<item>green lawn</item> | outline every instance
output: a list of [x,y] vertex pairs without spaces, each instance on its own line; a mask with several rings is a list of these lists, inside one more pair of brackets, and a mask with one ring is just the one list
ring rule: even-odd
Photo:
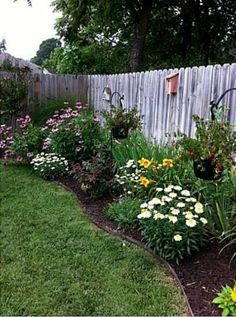
[[184,299],[172,278],[164,268],[158,265],[142,250],[135,246],[123,243],[120,239],[113,237],[96,228],[80,210],[78,202],[73,195],[56,185],[42,180],[33,174],[32,170],[28,167],[12,165],[4,166],[0,165],[1,177],[1,293],[1,315],[153,315],[184,315],[187,310]]

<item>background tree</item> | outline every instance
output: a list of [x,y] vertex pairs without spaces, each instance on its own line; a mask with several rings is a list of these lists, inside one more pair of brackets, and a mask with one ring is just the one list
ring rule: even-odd
[[59,40],[55,38],[52,38],[45,40],[40,44],[39,49],[36,54],[36,56],[31,59],[31,62],[36,64],[40,66],[42,66],[44,60],[48,58],[53,50],[61,46],[61,44]]

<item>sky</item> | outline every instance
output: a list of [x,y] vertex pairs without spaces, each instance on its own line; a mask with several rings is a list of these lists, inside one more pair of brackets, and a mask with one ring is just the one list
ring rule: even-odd
[[52,0],[32,0],[32,7],[29,7],[26,0],[18,0],[15,2],[12,0],[0,0],[0,40],[5,37],[7,52],[18,58],[29,59],[35,56],[41,42],[49,38],[56,37],[56,31],[54,30],[54,26],[56,19],[59,15],[59,13],[53,13],[53,8],[49,6]]

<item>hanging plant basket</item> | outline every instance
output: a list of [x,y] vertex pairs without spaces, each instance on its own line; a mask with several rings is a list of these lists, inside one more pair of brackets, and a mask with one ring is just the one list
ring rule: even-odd
[[111,129],[113,137],[117,139],[124,139],[128,137],[129,128],[125,127],[126,126],[118,125],[120,126],[115,126]]
[[209,159],[204,159],[206,160],[196,160],[193,162],[193,166],[194,172],[196,177],[206,180],[215,180],[219,179],[222,175],[222,170],[218,170],[215,164]]

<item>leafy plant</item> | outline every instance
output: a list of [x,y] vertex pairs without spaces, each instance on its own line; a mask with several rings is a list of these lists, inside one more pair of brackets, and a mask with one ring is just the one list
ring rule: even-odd
[[154,252],[169,260],[175,260],[177,263],[185,257],[191,255],[194,251],[198,251],[200,247],[206,243],[207,232],[205,226],[207,223],[205,216],[204,206],[187,190],[178,185],[172,185],[172,184],[165,187],[156,187],[156,196],[150,200],[144,202],[140,205],[141,213],[137,216],[141,223],[142,234],[147,245],[154,250]]
[[232,160],[231,156],[236,150],[236,131],[233,131],[230,123],[226,122],[222,122],[219,120],[211,121],[213,120],[205,120],[194,114],[193,119],[196,125],[196,138],[194,139],[180,133],[181,138],[178,143],[182,148],[185,154],[191,157],[196,161],[200,163],[205,160],[209,161],[214,167],[216,172],[221,172],[225,168],[230,168],[232,164]]
[[30,161],[34,156],[40,152],[41,152],[44,141],[46,135],[47,134],[38,127],[34,127],[31,122],[31,118],[27,115],[26,116],[18,119],[17,120],[19,126],[19,130],[18,128],[13,135],[13,142],[11,146],[12,154],[18,157],[18,159],[23,159],[27,161]]
[[48,131],[49,138],[46,142],[44,148],[45,150],[49,149],[63,156],[67,159],[77,162],[89,159],[97,153],[102,144],[107,142],[105,133],[97,119],[89,109],[83,109],[83,105],[79,105],[76,109],[68,108],[57,111],[52,118],[48,119],[43,130]]
[[221,292],[217,294],[217,296],[213,301],[213,303],[218,305],[222,310],[222,316],[236,316],[236,283],[233,288],[233,289],[229,286],[227,285],[223,287]]
[[111,192],[113,179],[112,162],[110,155],[110,153],[104,150],[99,153],[88,160],[84,161],[80,163],[72,163],[72,173],[73,177],[77,180],[81,188],[86,191],[89,196],[94,198],[98,198]]
[[122,126],[122,127],[135,130],[136,129],[140,129],[141,127],[141,118],[138,111],[137,106],[134,106],[131,110],[127,110],[121,106],[116,107],[112,105],[111,107],[111,111],[102,111],[102,114],[106,121],[106,126],[110,129],[117,126]]
[[0,115],[5,121],[14,116],[20,115],[23,111],[25,107],[25,99],[27,95],[30,78],[30,72],[28,68],[24,68],[14,67],[9,63],[4,63],[0,68],[0,92],[1,90],[0,99]]
[[61,178],[67,175],[69,170],[68,166],[68,162],[66,159],[55,153],[46,153],[42,152],[42,153],[36,155],[36,156],[31,162],[32,166],[33,164],[33,168],[43,179],[50,180],[56,180]]
[[226,243],[224,247],[221,249],[220,253],[222,253],[226,248],[230,248],[234,251],[230,260],[230,264],[235,261],[236,261],[236,224],[232,229],[226,232],[225,231],[224,237],[221,241],[222,243]]
[[138,199],[133,198],[129,197],[126,197],[112,203],[110,203],[106,209],[106,213],[111,219],[115,220],[118,224],[118,228],[123,230],[134,229],[138,227],[139,223],[137,217],[139,213],[139,208],[141,201]]

